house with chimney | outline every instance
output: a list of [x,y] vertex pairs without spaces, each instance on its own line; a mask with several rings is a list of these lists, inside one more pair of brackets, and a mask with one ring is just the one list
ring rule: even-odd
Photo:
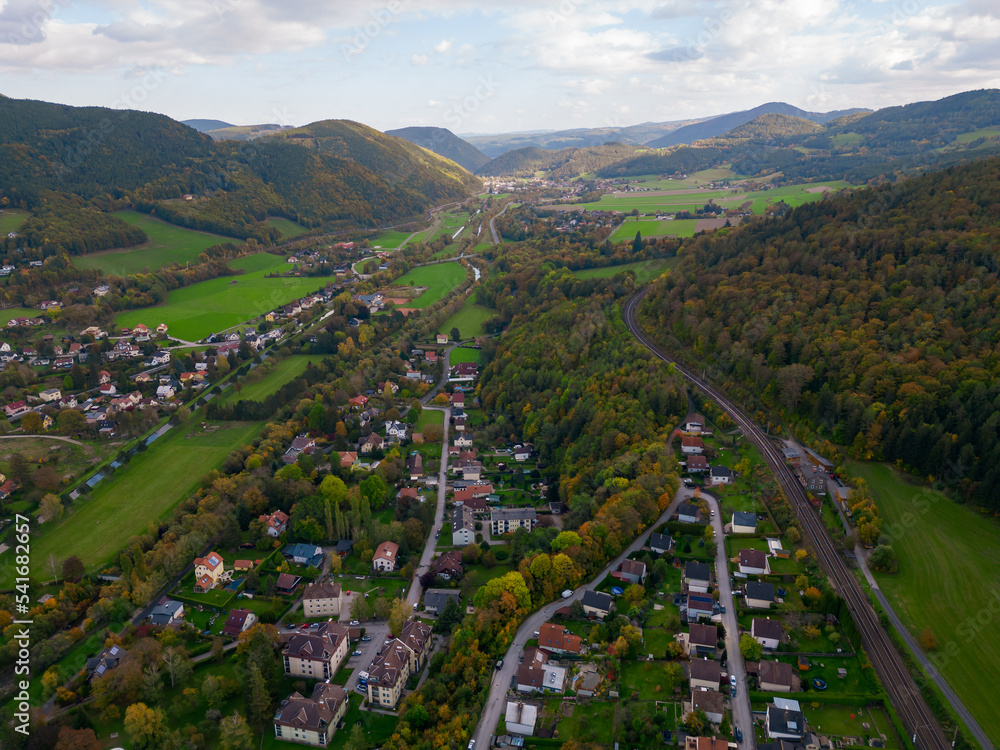
[[283,741],[323,748],[327,747],[335,734],[337,725],[344,717],[348,708],[348,694],[341,686],[319,681],[314,687],[310,698],[306,698],[296,691],[281,703],[274,717],[273,724],[276,738]]

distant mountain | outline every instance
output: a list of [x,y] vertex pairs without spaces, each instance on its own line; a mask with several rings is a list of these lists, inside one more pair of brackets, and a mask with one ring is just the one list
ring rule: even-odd
[[402,138],[451,160],[473,173],[491,159],[488,156],[447,129],[435,127],[409,127],[395,130],[386,131],[386,135]]
[[182,123],[191,127],[200,132],[206,132],[223,128],[235,127],[229,123],[220,120],[208,119],[190,119],[182,121]]
[[808,112],[783,102],[771,102],[749,110],[731,113],[676,129],[666,135],[647,142],[645,145],[652,148],[663,148],[680,144],[691,144],[697,141],[722,135],[762,115],[771,114],[778,114],[791,116],[822,124],[846,115],[870,110],[854,109],[822,113]]
[[259,124],[261,125],[243,126],[232,126],[206,131],[204,132],[215,140],[224,140],[247,141],[265,136],[274,134],[286,129],[290,129],[290,126],[284,126],[277,124]]
[[629,159],[635,156],[640,147],[618,143],[609,143],[598,147],[576,148],[549,150],[529,147],[505,153],[482,166],[476,173],[481,176],[530,176],[539,171],[547,172],[551,177],[559,179],[571,179],[594,172]]
[[804,135],[823,131],[823,126],[815,122],[797,117],[782,114],[772,113],[760,116],[725,133],[721,138],[728,140],[758,140],[774,138],[781,136]]
[[494,158],[512,150],[533,147],[552,150],[568,148],[596,147],[608,143],[615,142],[638,146],[681,127],[703,121],[700,119],[688,119],[659,123],[645,123],[633,126],[572,129],[567,130],[469,136],[464,139],[489,156]]
[[[178,224],[233,237],[275,242],[280,236],[266,221],[269,216],[287,217],[309,227],[371,227],[424,216],[430,207],[464,198],[483,187],[478,179],[451,161],[357,123],[328,121],[248,142],[216,141],[162,115],[93,107],[77,108],[35,101],[1,99],[0,108],[0,195],[34,212],[24,232],[55,248],[82,253],[119,245],[106,243],[127,233],[127,227],[105,210],[130,206]],[[72,244],[44,238],[65,235],[64,227],[71,227],[76,238]]]

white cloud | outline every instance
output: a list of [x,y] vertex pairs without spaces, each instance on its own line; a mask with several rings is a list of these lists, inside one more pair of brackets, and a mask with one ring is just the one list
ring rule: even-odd
[[410,59],[412,64],[415,66],[425,66],[428,62],[428,58],[426,55],[418,54],[413,54]]
[[451,39],[446,39],[438,43],[434,48],[436,52],[441,53],[445,53],[451,49],[453,43]]

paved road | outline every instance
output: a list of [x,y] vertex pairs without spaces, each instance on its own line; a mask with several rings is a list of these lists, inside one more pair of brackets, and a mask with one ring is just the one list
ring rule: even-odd
[[726,608],[726,612],[721,615],[725,631],[725,639],[727,654],[727,668],[730,674],[735,676],[738,685],[736,698],[730,700],[734,724],[742,730],[744,738],[743,748],[755,748],[755,737],[743,658],[739,649],[739,634],[737,616],[731,585],[724,534],[724,521],[719,503],[716,498],[706,493],[701,493],[715,513],[712,522],[717,543],[716,562],[716,574],[720,595],[720,601]]
[[419,580],[421,575],[429,569],[434,555],[437,543],[437,536],[443,526],[447,484],[448,458],[449,426],[451,410],[447,408],[424,406],[425,409],[444,412],[442,447],[438,481],[438,496],[434,523],[428,538],[406,600],[412,605],[419,602],[423,589]]
[[543,623],[549,620],[557,609],[582,599],[587,588],[598,584],[632,554],[645,546],[653,530],[670,519],[679,504],[693,495],[691,490],[681,486],[670,505],[657,521],[641,533],[629,547],[611,562],[589,583],[576,588],[572,596],[566,599],[558,599],[546,605],[530,616],[522,624],[505,656],[503,668],[495,672],[481,719],[472,736],[476,741],[476,746],[484,750],[489,747],[489,741],[497,726],[506,704],[505,697],[518,668],[518,659],[526,644]]
[[492,218],[489,223],[493,244],[500,244],[501,240],[495,228],[495,220],[505,213],[510,204],[508,202],[497,215]]

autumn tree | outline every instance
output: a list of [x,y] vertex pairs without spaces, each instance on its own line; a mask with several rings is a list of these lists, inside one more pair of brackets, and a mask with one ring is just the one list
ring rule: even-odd
[[167,733],[163,711],[157,708],[152,708],[141,702],[130,705],[125,711],[124,728],[135,746],[139,748],[148,748],[158,747],[158,744]]
[[937,636],[928,628],[923,630],[920,636],[920,640],[923,650],[928,652],[936,650],[938,646]]
[[81,580],[85,572],[85,567],[81,559],[77,555],[72,555],[63,561],[61,570],[63,579],[70,582],[77,582]]
[[89,728],[78,730],[63,725],[59,731],[58,740],[53,750],[101,750],[104,746],[97,738],[94,730]]
[[392,602],[388,620],[389,628],[390,632],[398,635],[402,631],[402,627],[412,614],[412,608],[408,601],[402,598],[398,598]]
[[763,652],[763,647],[750,633],[745,633],[740,636],[739,647],[741,653],[745,661],[759,661]]

